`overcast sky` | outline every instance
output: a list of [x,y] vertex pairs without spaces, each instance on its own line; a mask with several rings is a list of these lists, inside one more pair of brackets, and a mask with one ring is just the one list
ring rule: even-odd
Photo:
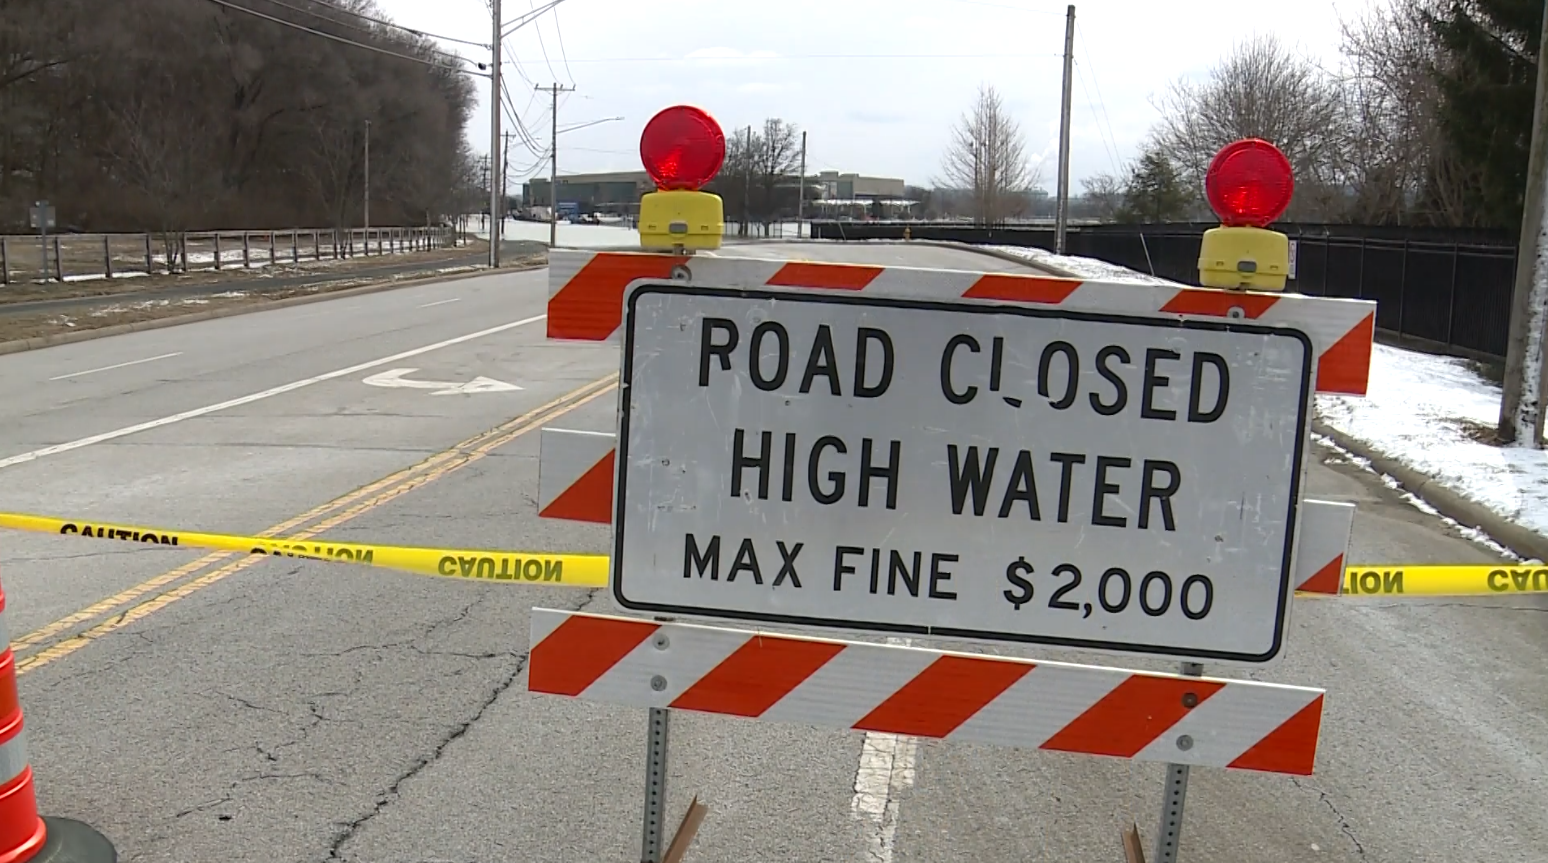
[[[952,124],[970,104],[981,81],[996,85],[1024,128],[1029,152],[1043,161],[1042,186],[1054,188],[1065,3],[1046,0],[677,0],[669,5],[628,0],[568,0],[507,39],[507,88],[526,126],[546,144],[550,120],[547,95],[535,94],[534,85],[558,82],[578,88],[558,100],[560,126],[617,116],[623,119],[560,135],[560,173],[640,169],[637,145],[642,125],[660,108],[687,101],[707,109],[728,131],[777,116],[809,132],[808,167],[899,178],[924,186],[937,176]],[[1369,0],[1172,0],[1088,0],[1077,4],[1076,77],[1073,90],[1072,187],[1078,195],[1081,178],[1111,170],[1131,157],[1157,115],[1152,101],[1178,76],[1203,76],[1235,40],[1270,31],[1300,52],[1331,64],[1337,61],[1341,20],[1357,17]],[[376,0],[395,22],[436,34],[485,43],[491,35],[487,0]],[[479,79],[481,105],[468,131],[477,152],[488,151],[488,81]],[[513,142],[510,153],[513,180],[548,170],[533,153]],[[507,23],[543,0],[504,0]],[[446,43],[471,59],[483,49]]]

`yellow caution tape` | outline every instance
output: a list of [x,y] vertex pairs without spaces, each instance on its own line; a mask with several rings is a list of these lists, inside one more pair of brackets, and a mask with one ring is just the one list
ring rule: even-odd
[[1548,593],[1548,567],[1537,565],[1359,565],[1346,568],[1339,595],[1428,596],[1470,596]]
[[[15,513],[0,513],[0,528],[150,544],[355,563],[432,576],[588,588],[606,587],[610,561],[607,555],[517,551],[463,550],[268,538],[195,532],[74,520]],[[1363,565],[1346,568],[1339,596],[1471,596],[1548,593],[1548,566],[1460,565]],[[1297,596],[1312,598],[1331,595],[1298,591]]]
[[0,513],[0,527],[37,532],[179,547],[345,562],[400,570],[422,575],[584,588],[604,587],[608,584],[609,558],[605,555],[514,551],[462,550],[330,542],[318,540],[291,540],[195,532],[95,522],[73,521],[26,514]]

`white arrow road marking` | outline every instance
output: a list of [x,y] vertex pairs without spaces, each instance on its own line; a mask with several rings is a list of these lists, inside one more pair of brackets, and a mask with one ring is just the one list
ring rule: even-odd
[[407,388],[435,390],[431,395],[462,394],[520,391],[523,387],[482,376],[465,383],[425,381],[406,379],[402,376],[416,372],[417,368],[400,368],[382,372],[363,379],[364,384],[374,386],[392,388]]

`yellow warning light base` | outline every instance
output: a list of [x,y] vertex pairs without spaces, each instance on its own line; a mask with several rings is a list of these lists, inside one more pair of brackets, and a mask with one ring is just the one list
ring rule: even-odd
[[722,199],[713,193],[683,190],[649,192],[640,200],[639,223],[640,244],[643,248],[666,250],[710,250],[720,248],[724,232],[723,209]]
[[1243,290],[1284,291],[1289,270],[1289,240],[1286,234],[1260,228],[1223,226],[1205,231],[1202,239],[1199,262],[1200,284],[1207,287]]

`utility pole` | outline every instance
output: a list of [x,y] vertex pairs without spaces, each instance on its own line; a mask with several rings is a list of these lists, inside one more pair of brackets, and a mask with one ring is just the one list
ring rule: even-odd
[[744,164],[744,183],[743,214],[741,230],[743,236],[750,236],[751,232],[750,213],[750,184],[752,161],[752,126],[748,125],[746,132],[743,160]]
[[503,56],[502,43],[502,0],[491,0],[492,21],[490,114],[491,120],[490,161],[490,197],[489,266],[497,269],[500,265],[500,240],[502,232],[502,212],[500,194],[503,185],[499,180],[503,177],[505,165],[500,161],[501,131],[502,87],[501,69]]
[[1544,329],[1548,322],[1548,216],[1545,210],[1548,205],[1548,8],[1545,8],[1539,49],[1534,118],[1512,304],[1511,323],[1502,402],[1497,434],[1501,441],[1518,447],[1541,448],[1544,431],[1543,395],[1548,384],[1548,369],[1544,369]]
[[369,249],[370,209],[370,136],[371,122],[368,118],[365,123],[364,158],[364,188],[363,215],[364,227],[367,233],[366,244]]
[[1055,254],[1065,255],[1069,202],[1070,141],[1071,129],[1073,58],[1076,7],[1072,4],[1067,6],[1058,164],[1058,184],[1056,202],[1056,242]]
[[807,132],[803,130],[802,136],[798,199],[797,209],[798,239],[803,238],[804,228],[804,196],[807,154]]
[[552,103],[551,107],[550,184],[550,249],[557,246],[557,133],[557,98],[560,93],[574,91],[574,86],[564,87],[557,82],[547,87],[539,85],[534,88],[538,91],[548,91],[551,95]]

